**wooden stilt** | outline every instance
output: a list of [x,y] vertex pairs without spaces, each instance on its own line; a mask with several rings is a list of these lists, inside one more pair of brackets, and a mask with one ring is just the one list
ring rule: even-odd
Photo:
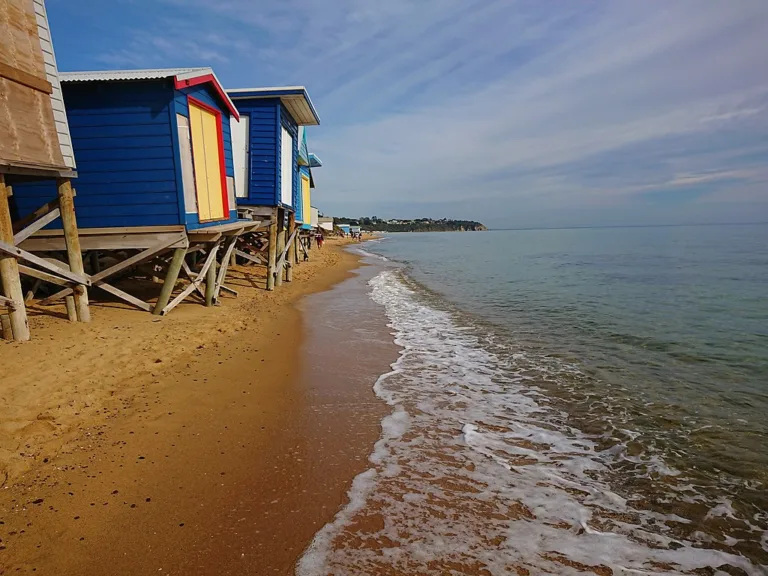
[[76,322],[78,318],[77,313],[74,296],[70,295],[65,297],[65,303],[68,319],[72,322]]
[[235,252],[235,248],[237,241],[237,237],[231,237],[224,242],[224,254],[215,282],[215,288],[213,298],[214,305],[219,303],[219,295],[222,288],[224,288],[223,284],[227,273],[231,257]]
[[0,333],[3,339],[8,340],[13,340],[13,334],[10,319],[8,314],[0,314]]
[[[9,318],[13,339],[17,341],[26,341],[30,339],[30,335],[17,259],[6,253],[0,252],[0,278],[5,296],[14,302],[13,306],[9,308]],[[0,173],[0,241],[13,245],[14,237],[8,197],[9,191],[5,184],[4,175]]]
[[[277,239],[276,246],[278,255],[282,255],[285,249],[285,210],[279,208],[277,211]],[[275,286],[279,286],[282,285],[284,276],[283,272],[284,268],[283,265],[279,265],[276,270],[275,279]]]
[[[70,180],[65,178],[59,178],[57,182],[59,205],[63,227],[65,243],[67,248],[68,261],[71,271],[81,276],[85,276],[74,206],[74,195]],[[78,318],[81,322],[90,322],[90,315],[87,290],[84,286],[80,285],[75,288],[75,301]]]
[[274,210],[269,228],[268,248],[267,283],[266,287],[269,291],[274,290],[276,273],[275,267],[277,258],[277,210]]
[[297,233],[295,241],[295,261],[297,264],[301,262],[301,254],[303,251],[306,255],[306,248],[304,247],[304,243],[300,236]]
[[190,294],[194,291],[199,289],[200,284],[201,284],[206,276],[209,269],[215,262],[219,246],[219,242],[216,242],[211,249],[207,256],[202,268],[199,273],[196,279],[169,303],[161,312],[164,315],[168,313],[185,299]]
[[205,304],[208,308],[214,305],[215,288],[217,271],[215,260],[209,267],[206,274],[205,287]]
[[100,272],[99,254],[95,251],[91,251],[89,255],[91,270],[91,274],[96,274]]
[[296,229],[296,219],[295,212],[291,211],[289,214],[288,230],[286,232],[286,237],[291,239],[287,258],[286,277],[286,282],[291,282],[293,278],[293,268],[296,263],[296,257],[297,253],[296,248],[296,240],[293,236],[294,232]]
[[186,254],[186,248],[178,248],[174,250],[173,257],[169,265],[160,295],[156,304],[152,312],[156,315],[160,315],[168,303],[172,294],[174,288]]
[[229,264],[231,266],[236,266],[237,264],[237,257],[236,252],[233,251],[231,254]]

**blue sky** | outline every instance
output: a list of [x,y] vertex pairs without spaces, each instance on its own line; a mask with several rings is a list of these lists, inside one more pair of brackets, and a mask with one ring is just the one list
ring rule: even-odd
[[227,88],[285,85],[306,85],[323,123],[308,130],[309,145],[325,162],[316,174],[317,188],[313,203],[329,214],[354,216],[474,218],[495,227],[714,222],[768,221],[768,0],[589,1],[491,0],[279,0],[47,0],[59,68],[73,70],[211,65]]

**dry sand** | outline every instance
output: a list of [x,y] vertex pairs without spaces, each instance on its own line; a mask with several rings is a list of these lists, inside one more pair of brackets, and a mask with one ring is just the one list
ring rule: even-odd
[[[364,469],[386,407],[374,400],[370,382],[337,395],[345,400],[322,411],[321,422],[299,377],[302,318],[295,305],[304,294],[324,290],[348,277],[359,259],[341,250],[338,241],[331,241],[295,269],[294,281],[268,294],[251,268],[235,268],[231,285],[241,293],[238,298],[226,298],[221,306],[210,310],[196,303],[184,304],[163,320],[116,304],[95,304],[91,325],[72,324],[45,316],[31,318],[32,343],[0,345],[0,574],[287,574],[316,531],[335,514],[354,475]],[[395,351],[390,358],[375,358],[373,371],[384,372]],[[354,418],[355,435],[338,435]]]

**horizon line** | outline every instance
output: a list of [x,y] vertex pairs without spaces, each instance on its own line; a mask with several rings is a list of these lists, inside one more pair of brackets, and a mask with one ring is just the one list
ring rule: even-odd
[[488,228],[488,231],[523,231],[546,230],[566,230],[589,229],[633,228],[675,227],[692,227],[715,226],[736,226],[759,225],[768,225],[768,221],[758,221],[754,222],[718,222],[659,224],[628,224],[622,225],[618,224],[606,225],[574,226],[531,227],[517,228]]

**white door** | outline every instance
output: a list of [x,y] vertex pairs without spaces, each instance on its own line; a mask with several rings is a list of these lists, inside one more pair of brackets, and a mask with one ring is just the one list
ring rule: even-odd
[[280,127],[282,131],[281,136],[281,203],[288,206],[293,206],[293,137],[284,127]]
[[248,198],[249,174],[250,161],[249,156],[249,123],[250,117],[247,115],[242,115],[239,122],[232,116],[230,120],[235,178],[235,193],[238,198]]

